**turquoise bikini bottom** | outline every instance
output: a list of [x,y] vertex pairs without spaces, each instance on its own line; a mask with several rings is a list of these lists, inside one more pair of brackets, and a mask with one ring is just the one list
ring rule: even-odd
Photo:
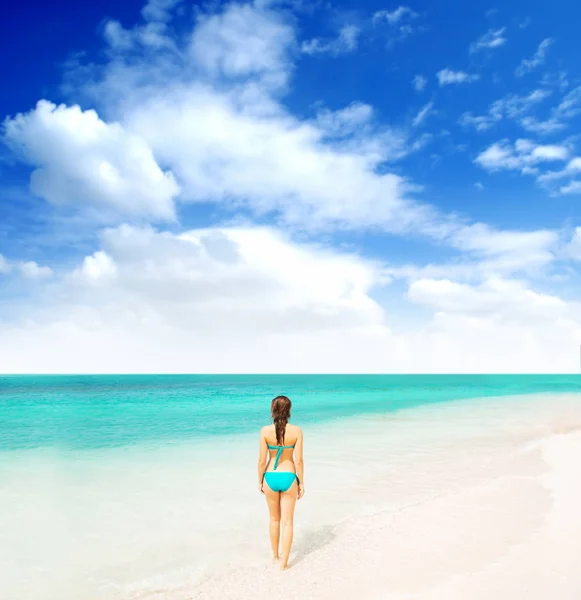
[[300,481],[295,473],[288,471],[270,471],[263,474],[270,489],[276,492],[286,492],[292,485],[296,479],[297,483]]

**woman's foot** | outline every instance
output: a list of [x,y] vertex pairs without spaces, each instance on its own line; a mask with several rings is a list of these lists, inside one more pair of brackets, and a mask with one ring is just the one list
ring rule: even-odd
[[280,561],[280,557],[278,556],[274,556],[272,560],[273,560],[273,564],[275,564],[275,565]]
[[285,571],[289,569],[288,563],[282,563],[280,567],[281,571]]

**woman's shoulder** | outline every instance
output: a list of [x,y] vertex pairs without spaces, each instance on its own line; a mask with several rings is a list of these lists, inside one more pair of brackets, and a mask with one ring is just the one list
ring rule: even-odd
[[275,431],[274,425],[266,425],[261,428],[261,435],[265,436],[274,431]]
[[285,430],[291,433],[298,435],[302,434],[302,430],[299,426],[292,424],[288,423]]

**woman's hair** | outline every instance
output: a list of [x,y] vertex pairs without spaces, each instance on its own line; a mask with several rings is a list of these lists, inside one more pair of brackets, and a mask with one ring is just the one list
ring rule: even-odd
[[290,418],[290,413],[292,404],[289,398],[285,396],[278,396],[272,400],[271,407],[271,414],[275,427],[277,443],[280,445],[284,444],[285,431],[287,423]]

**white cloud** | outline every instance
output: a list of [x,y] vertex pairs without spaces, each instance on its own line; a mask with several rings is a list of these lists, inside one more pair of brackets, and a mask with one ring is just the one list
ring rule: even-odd
[[560,91],[564,91],[569,86],[569,82],[567,78],[567,71],[561,70],[556,73],[545,73],[541,79],[542,85],[549,86],[553,86],[559,88]]
[[[504,118],[516,119],[522,116],[551,95],[551,91],[540,89],[536,89],[525,95],[510,94],[500,99],[493,102],[489,107],[487,114],[480,116],[475,116],[470,112],[465,113],[459,118],[459,122],[462,126],[473,127],[478,131],[484,131],[490,128]],[[548,122],[542,123],[531,117],[524,117],[520,120],[520,124],[526,129],[532,130],[537,126],[537,131],[543,127],[547,128],[551,126]],[[556,120],[555,122],[553,130],[557,130]]]
[[38,265],[35,261],[8,261],[4,256],[0,255],[0,274],[18,273],[23,277],[27,279],[46,279],[52,277],[53,273],[51,267]]
[[25,261],[27,262],[22,262],[18,265],[21,272],[24,277],[30,279],[41,279],[48,278],[52,277],[53,273],[52,269],[46,266],[39,266],[36,262],[32,261]]
[[553,42],[552,38],[545,38],[539,45],[533,56],[529,59],[523,59],[519,66],[515,69],[515,76],[522,77],[536,69],[539,66],[545,63],[547,51]]
[[357,49],[360,33],[360,28],[354,25],[345,25],[340,29],[338,37],[333,40],[325,42],[318,38],[314,38],[308,41],[303,42],[301,49],[304,53],[313,55],[316,54],[330,54],[334,56],[351,52]]
[[530,116],[527,117],[523,117],[520,121],[521,126],[527,131],[540,134],[549,134],[563,129],[567,126],[562,122],[554,118],[551,118],[541,121],[534,117]]
[[5,121],[5,140],[36,168],[31,177],[31,192],[56,205],[91,206],[95,208],[130,215],[169,220],[174,219],[173,199],[180,191],[171,173],[162,171],[156,162],[151,149],[140,136],[129,132],[118,123],[104,123],[93,110],[82,111],[78,106],[58,106],[46,101],[40,101],[34,110]]
[[[581,227],[577,227],[575,230],[570,242],[567,246],[566,251],[567,255],[575,260],[581,261]],[[580,187],[581,189],[581,182]]]
[[148,0],[148,1],[142,10],[142,14],[145,19],[149,21],[168,21],[171,17],[171,10],[182,1],[180,0]]
[[520,275],[537,275],[555,262],[559,252],[560,237],[558,232],[549,230],[525,231],[497,230],[481,223],[477,223],[458,228],[447,241],[451,246],[460,252],[460,256],[443,263],[431,263],[420,265],[389,266],[386,274],[395,279],[402,279],[412,282],[419,279],[445,278],[469,282],[477,282],[490,278],[505,278]]
[[340,137],[352,135],[363,129],[372,121],[374,114],[373,106],[359,102],[355,102],[344,108],[334,111],[327,109],[323,109],[318,112],[316,122],[319,128],[324,132],[326,136],[335,137]]
[[471,54],[482,50],[498,48],[506,43],[506,38],[503,36],[507,28],[503,27],[495,30],[491,29],[475,42],[471,43],[469,50]]
[[[283,328],[300,326],[302,317],[312,327],[325,327],[330,323],[349,325],[380,322],[382,317],[377,305],[368,295],[370,288],[379,282],[381,274],[375,264],[347,254],[338,254],[320,247],[294,244],[279,232],[269,228],[218,228],[187,231],[179,235],[125,226],[104,232],[103,251],[109,260],[101,260],[99,269],[83,264],[81,275],[89,274],[91,282],[107,279],[112,294],[143,291],[145,298],[159,305],[167,319],[176,319],[176,326],[191,318],[200,327],[210,313],[220,313],[220,318],[239,328],[256,327],[247,318],[254,315],[264,321],[270,318]],[[276,332],[277,324],[273,322],[266,330]],[[212,319],[210,327],[216,327],[216,322]]]
[[504,115],[510,118],[515,118],[524,114],[534,106],[540,103],[551,95],[551,91],[540,89],[536,89],[531,92],[522,96],[515,94],[510,94],[494,102],[489,109],[492,114]]
[[[117,277],[117,269],[116,264],[110,256],[106,252],[99,250],[92,255],[85,257],[81,266],[78,270],[74,271],[73,276],[82,280],[87,284],[97,284],[97,285],[111,281]],[[120,231],[134,231],[126,228]]]
[[382,10],[375,12],[372,18],[372,22],[375,27],[379,27],[384,24],[387,28],[387,47],[392,48],[396,43],[400,42],[413,35],[426,31],[426,26],[414,22],[421,16],[407,6],[400,6],[392,11],[386,10]]
[[[389,313],[370,296],[373,289],[387,282],[383,269],[373,262],[317,246],[296,244],[272,228],[222,228],[187,231],[178,235],[146,228],[124,226],[104,232],[100,251],[86,259],[70,276],[59,278],[61,302],[33,318],[27,314],[26,324],[3,327],[0,336],[0,364],[5,372],[365,372],[405,371],[410,372],[565,371],[575,368],[577,355],[570,355],[567,349],[581,332],[578,306],[551,294],[536,291],[517,281],[491,277],[473,286],[447,279],[424,278],[410,282],[408,299],[434,312],[427,326],[417,324],[403,332],[393,333],[386,323]],[[480,230],[465,238],[465,244],[477,240],[476,246],[492,251],[494,242],[505,249],[514,248],[522,241],[516,235],[486,238],[490,231]]]
[[513,146],[506,140],[493,144],[481,153],[474,161],[481,166],[489,171],[508,170],[519,170],[530,169],[540,163],[566,160],[569,156],[568,147],[556,145],[539,145],[525,139],[518,139]]
[[527,322],[532,318],[537,319],[541,318],[550,319],[567,315],[569,308],[566,302],[558,297],[534,292],[521,282],[501,279],[490,279],[476,286],[455,282],[445,279],[438,280],[422,279],[411,284],[408,295],[412,302],[430,306],[439,311],[472,315],[497,315],[503,320],[523,321]]
[[420,92],[424,90],[426,86],[428,81],[426,77],[422,75],[415,75],[412,81],[413,86],[416,91]]
[[[123,226],[103,232],[101,250],[86,259],[71,275],[60,278],[59,304],[34,319],[27,315],[28,325],[3,330],[0,336],[0,362],[3,370],[62,370],[67,360],[70,370],[143,371],[152,368],[151,358],[163,370],[260,370],[261,363],[268,370],[301,368],[312,371],[320,367],[333,368],[333,358],[323,355],[309,368],[295,352],[307,340],[328,351],[341,339],[373,339],[387,334],[384,312],[368,293],[372,288],[382,284],[385,279],[377,265],[358,256],[336,252],[317,245],[298,245],[271,228],[238,227],[191,230],[178,235],[146,228]],[[37,341],[36,356],[29,355],[28,367],[22,361],[22,350],[33,338]],[[40,361],[48,339],[58,336],[59,342],[53,355]],[[311,347],[307,353],[311,362],[318,353]]]
[[126,29],[117,21],[113,20],[106,21],[103,33],[105,40],[112,51],[128,51],[132,49],[176,50],[174,42],[167,35],[167,25],[162,22],[149,22],[130,30]]
[[437,74],[438,81],[440,86],[448,85],[452,84],[471,83],[476,81],[479,79],[479,75],[475,74],[471,74],[461,71],[454,71],[448,68],[440,70]]
[[558,106],[555,111],[558,116],[565,118],[571,118],[577,116],[581,111],[581,86],[578,86],[569,92]]
[[475,182],[474,185],[477,189],[481,190],[481,191],[485,189],[483,184],[480,182]]
[[135,108],[130,116],[129,127],[144,137],[164,163],[170,165],[182,185],[184,201],[229,203],[235,200],[258,213],[278,213],[286,222],[308,228],[335,227],[357,227],[381,223],[389,229],[398,229],[404,223],[423,218],[414,203],[406,200],[406,182],[402,177],[388,172],[378,175],[375,167],[381,162],[396,159],[411,151],[405,136],[393,131],[362,130],[360,137],[326,141],[331,133],[314,123],[301,122],[276,106],[274,114],[255,114],[253,105],[239,104],[239,100],[198,85],[185,90],[166,88],[161,95]]
[[459,124],[465,127],[472,127],[478,131],[485,131],[489,129],[503,117],[498,114],[492,114],[490,113],[486,115],[476,116],[469,112],[464,112],[459,119]]
[[453,237],[453,243],[455,247],[465,252],[475,253],[479,258],[500,258],[514,264],[514,259],[520,257],[519,266],[526,266],[530,261],[535,264],[545,264],[553,260],[552,247],[558,242],[558,236],[556,232],[549,230],[523,231],[503,230],[497,230],[481,223],[475,223],[464,227],[456,232]]
[[[554,194],[562,194],[566,195],[579,193],[581,190],[581,185],[577,179],[581,173],[581,158],[573,157],[563,169],[555,171],[548,171],[542,174],[537,177],[537,182],[541,185],[548,189]],[[564,179],[569,179],[569,182],[563,185],[558,182]]]
[[391,25],[395,25],[405,19],[415,18],[419,15],[408,7],[400,5],[398,8],[392,11],[382,10],[375,12],[372,18],[374,22],[387,21]]
[[414,118],[412,122],[412,126],[416,127],[420,126],[425,121],[429,114],[432,110],[434,103],[433,102],[429,102],[423,106]]
[[464,113],[459,120],[460,125],[474,128],[478,131],[484,131],[489,129],[504,118],[513,119],[526,131],[543,135],[563,130],[567,127],[566,119],[571,119],[581,111],[581,85],[564,96],[560,103],[550,111],[550,116],[542,121],[535,116],[528,114],[536,107],[552,95],[552,91],[545,89],[536,89],[525,95],[510,94],[492,103],[485,115],[476,116],[469,112]]
[[289,49],[294,40],[294,32],[291,26],[285,23],[275,12],[266,10],[257,10],[250,4],[232,4],[228,5],[224,12],[207,16],[201,16],[192,36],[190,52],[193,58],[211,74],[232,77],[242,77],[256,74],[270,76],[270,80],[278,85],[285,83],[289,61],[288,54]]
[[560,193],[564,195],[581,194],[581,181],[575,180],[566,185],[559,188]]

